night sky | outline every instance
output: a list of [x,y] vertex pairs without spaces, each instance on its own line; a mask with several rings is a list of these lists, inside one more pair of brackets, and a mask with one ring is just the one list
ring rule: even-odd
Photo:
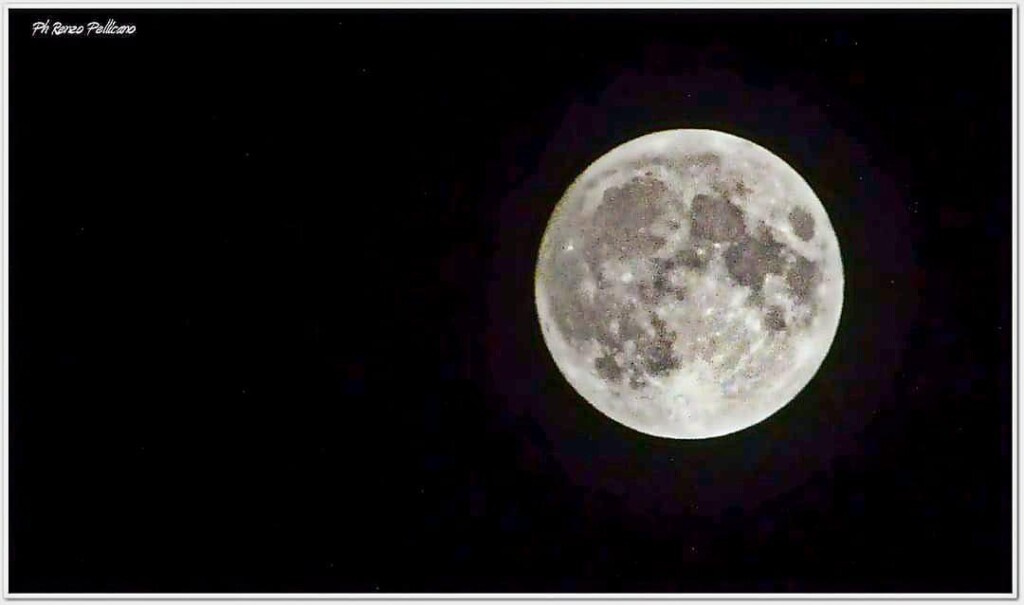
[[[1011,591],[1011,52],[1011,11],[979,11],[594,11],[10,11],[10,589],[14,592],[1005,592]],[[748,138],[780,155],[810,183],[831,217],[844,256],[845,306],[836,339],[818,374],[796,399],[766,421],[724,438],[686,442],[647,436],[610,421],[579,397],[559,373],[543,342],[533,304],[533,267],[546,220],[565,188],[594,159],[635,136],[668,128],[713,128]],[[109,18],[138,27],[126,37],[31,37],[33,21],[104,22]]]

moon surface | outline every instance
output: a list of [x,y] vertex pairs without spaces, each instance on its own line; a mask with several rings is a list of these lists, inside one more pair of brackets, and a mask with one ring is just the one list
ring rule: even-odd
[[669,438],[700,439],[733,433],[760,422],[786,405],[808,384],[820,367],[837,332],[843,297],[843,272],[838,240],[823,205],[807,183],[787,163],[763,147],[739,137],[712,130],[681,129],[651,133],[618,146],[591,164],[569,187],[553,211],[542,240],[536,268],[535,297],[543,337],[561,373],[582,397],[609,418],[643,433]]

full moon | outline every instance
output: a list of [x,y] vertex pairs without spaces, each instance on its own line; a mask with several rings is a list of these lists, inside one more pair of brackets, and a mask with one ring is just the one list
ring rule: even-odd
[[729,434],[759,423],[785,406],[809,383],[821,365],[837,332],[843,300],[843,272],[838,241],[824,206],[801,176],[781,158],[747,139],[712,130],[681,129],[651,133],[618,146],[592,163],[568,188],[552,213],[541,243],[535,275],[536,305],[544,340],[560,372],[585,400],[614,421],[644,433],[667,438],[700,439]]

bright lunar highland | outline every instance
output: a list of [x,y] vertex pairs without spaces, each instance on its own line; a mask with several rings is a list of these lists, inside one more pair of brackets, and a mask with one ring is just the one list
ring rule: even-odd
[[579,394],[605,415],[635,430],[662,437],[696,439],[733,433],[760,422],[786,405],[809,383],[821,365],[837,332],[843,300],[843,272],[838,241],[825,209],[808,184],[786,162],[759,145],[732,135],[712,130],[672,130],[649,134],[625,143],[596,160],[570,186],[553,211],[542,240],[536,269],[535,296],[543,336],[558,368]]

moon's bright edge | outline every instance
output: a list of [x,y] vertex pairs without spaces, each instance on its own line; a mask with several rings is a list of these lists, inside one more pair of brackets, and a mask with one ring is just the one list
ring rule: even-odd
[[808,184],[784,161],[756,143],[719,131],[686,129],[657,132],[626,142],[595,161],[572,183],[554,209],[542,239],[535,280],[536,305],[543,336],[559,370],[580,395],[607,416],[638,431],[662,437],[696,439],[729,434],[758,423],[785,406],[808,384],[820,367],[837,332],[843,300],[843,272],[838,240],[824,207]]

